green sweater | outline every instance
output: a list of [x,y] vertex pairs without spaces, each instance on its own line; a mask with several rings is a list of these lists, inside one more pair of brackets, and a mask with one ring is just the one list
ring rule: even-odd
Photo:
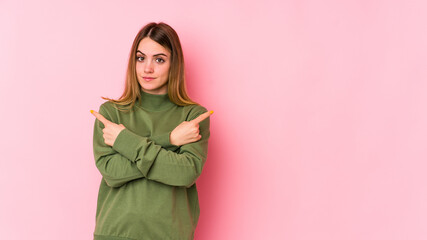
[[191,120],[208,110],[199,105],[179,106],[170,101],[167,94],[163,95],[153,95],[141,91],[141,95],[131,112],[122,112],[113,107],[113,102],[106,102],[101,105],[99,111],[106,119],[118,124],[123,124],[126,128],[119,133],[112,147],[105,144],[103,137],[103,123],[96,119],[94,126],[93,149],[96,166],[102,175],[98,197],[96,215],[96,224],[94,232],[94,240],[144,240],[193,239],[199,216],[198,194],[195,182],[200,175],[207,157],[208,141],[210,135],[209,128],[209,117],[199,124],[200,128],[201,140],[178,147],[170,143],[169,136],[172,130],[182,122]]

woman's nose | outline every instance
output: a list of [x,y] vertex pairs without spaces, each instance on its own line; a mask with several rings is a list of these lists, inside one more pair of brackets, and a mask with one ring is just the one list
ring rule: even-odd
[[152,73],[153,71],[153,69],[151,61],[147,61],[144,67],[144,72],[148,73]]

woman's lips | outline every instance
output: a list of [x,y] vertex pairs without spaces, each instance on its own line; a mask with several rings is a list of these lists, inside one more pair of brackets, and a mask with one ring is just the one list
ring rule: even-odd
[[143,77],[144,80],[148,82],[153,80],[156,78],[150,77]]

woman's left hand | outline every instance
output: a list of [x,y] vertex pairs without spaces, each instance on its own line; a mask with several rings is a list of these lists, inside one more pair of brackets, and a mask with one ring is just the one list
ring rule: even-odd
[[104,143],[112,147],[116,139],[119,134],[126,127],[122,124],[117,124],[112,122],[108,120],[102,115],[95,111],[91,110],[91,112],[97,119],[103,123],[105,127],[103,130]]

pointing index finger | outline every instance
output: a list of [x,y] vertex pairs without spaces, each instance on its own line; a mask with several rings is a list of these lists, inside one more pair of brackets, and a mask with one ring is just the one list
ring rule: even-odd
[[104,124],[104,126],[110,123],[112,123],[102,115],[99,113],[93,110],[91,110],[91,113],[100,121]]
[[210,111],[206,112],[200,115],[196,118],[190,121],[197,124],[198,124],[207,118],[212,114],[213,114],[213,111]]

